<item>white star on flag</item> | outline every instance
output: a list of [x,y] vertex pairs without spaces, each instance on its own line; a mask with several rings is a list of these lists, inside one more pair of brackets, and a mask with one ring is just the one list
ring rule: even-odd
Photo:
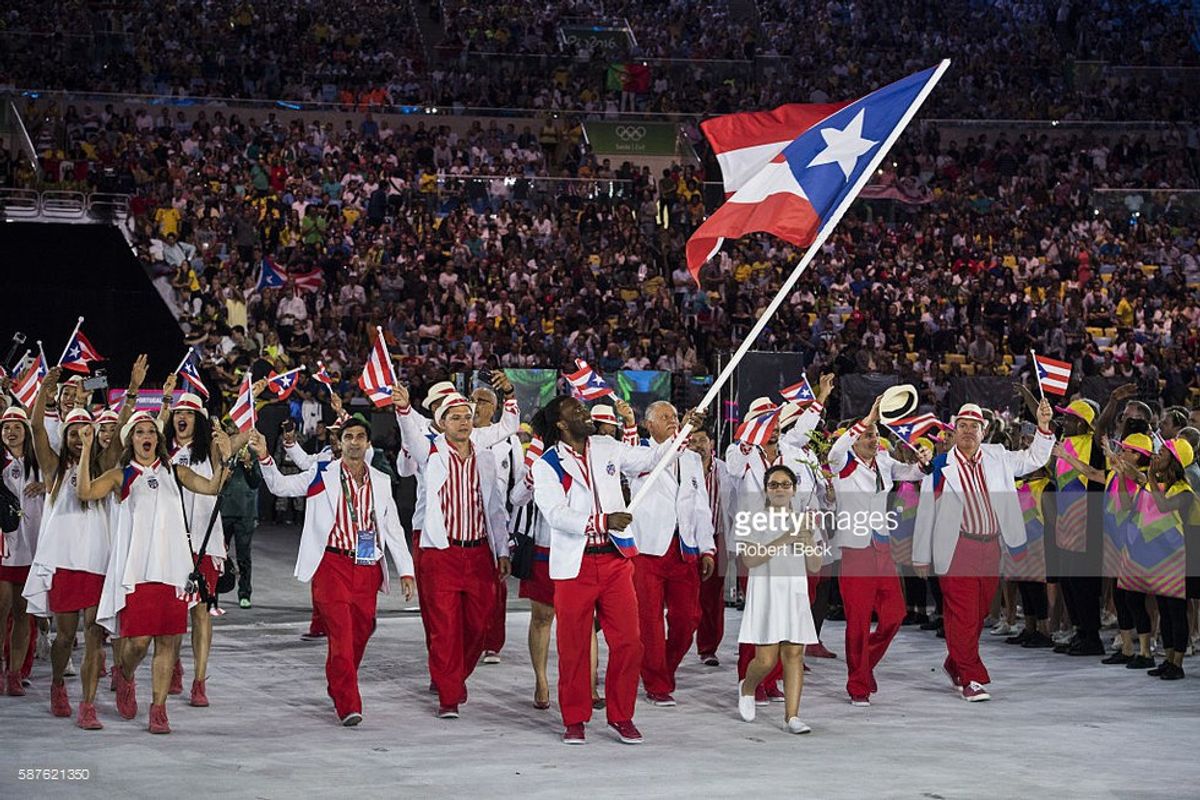
[[838,164],[844,174],[846,181],[850,178],[860,157],[879,142],[863,138],[862,133],[865,109],[860,109],[858,113],[842,131],[833,127],[823,128],[820,132],[826,144],[825,149],[818,153],[807,166],[811,167],[834,163]]

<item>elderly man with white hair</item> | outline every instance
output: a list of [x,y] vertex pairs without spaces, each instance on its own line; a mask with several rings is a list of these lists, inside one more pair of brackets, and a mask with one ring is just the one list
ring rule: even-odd
[[979,638],[988,609],[999,583],[1000,539],[1015,559],[1023,556],[1026,542],[1024,519],[1017,497],[1015,479],[1039,469],[1049,461],[1055,441],[1050,425],[1053,411],[1044,397],[1037,408],[1038,431],[1028,449],[1013,452],[998,444],[981,444],[986,428],[982,409],[972,402],[963,405],[955,418],[955,446],[932,460],[932,472],[923,479],[914,533],[913,567],[921,577],[927,576],[931,562],[941,578],[948,655],[943,667],[956,690],[970,703],[991,699],[984,686],[991,681],[979,653]]

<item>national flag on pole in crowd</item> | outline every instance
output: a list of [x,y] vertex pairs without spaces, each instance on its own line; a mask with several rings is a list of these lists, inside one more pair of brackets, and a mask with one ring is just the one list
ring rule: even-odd
[[392,404],[393,385],[397,382],[381,328],[376,327],[376,336],[372,344],[371,352],[359,379],[359,386],[370,399],[376,407],[383,407]]
[[735,441],[751,445],[764,445],[770,438],[777,426],[782,407],[778,407],[772,410],[762,413],[742,423],[737,429],[734,436]]
[[783,149],[748,179],[690,236],[686,249],[689,272],[697,279],[702,265],[717,252],[725,238],[738,238],[754,232],[766,232],[802,248],[811,244],[826,223],[834,223],[844,200],[855,196],[872,176],[868,171],[876,156],[886,152],[906,126],[949,63],[944,61],[940,66],[921,71],[860,98],[799,132]]
[[260,268],[257,280],[255,290],[260,291],[270,288],[280,288],[284,286],[286,282],[286,278],[284,273],[273,261],[269,256],[264,256],[260,263]]
[[577,371],[566,375],[574,394],[580,399],[586,402],[591,402],[608,395],[615,395],[615,393],[602,377],[585,361],[581,359],[575,359]]
[[896,420],[886,425],[896,436],[911,444],[935,428],[939,429],[945,426],[932,412],[920,415]]
[[1072,369],[1072,365],[1070,363],[1034,354],[1035,369],[1038,381],[1043,393],[1065,396],[1068,392]]
[[106,360],[98,353],[79,327],[82,321],[81,317],[58,365],[64,369],[85,374],[90,374],[89,362]]
[[312,375],[313,379],[322,384],[332,393],[332,379],[322,361],[318,361],[318,371]]
[[295,389],[297,385],[297,375],[304,367],[299,367],[280,374],[272,370],[267,377],[267,382],[266,387],[281,401],[288,399]]
[[815,395],[806,377],[802,375],[801,380],[793,385],[784,388],[780,390],[781,396],[787,401],[799,403],[807,403],[815,400]]
[[198,395],[207,401],[210,397],[210,393],[200,376],[199,369],[199,360],[194,348],[190,348],[188,353],[178,369],[177,372],[187,385]]
[[254,427],[256,419],[253,390],[253,381],[250,371],[246,370],[237,396],[230,413],[231,419],[241,432],[246,432]]
[[293,274],[289,276],[295,286],[300,289],[306,292],[314,292],[318,291],[322,288],[324,281],[324,277],[322,272],[318,267],[305,272]]
[[31,408],[41,388],[44,379],[48,372],[44,353],[39,352],[32,362],[20,376],[13,385],[12,390],[13,395],[20,404],[27,409]]
[[822,104],[786,104],[769,111],[735,113],[712,118],[699,124],[711,146],[720,168],[726,197],[736,192],[777,156],[799,135],[844,107],[845,102]]

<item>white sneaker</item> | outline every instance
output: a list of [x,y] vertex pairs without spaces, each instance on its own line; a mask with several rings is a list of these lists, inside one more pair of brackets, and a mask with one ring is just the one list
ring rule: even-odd
[[1118,617],[1110,612],[1105,612],[1101,621],[1101,627],[1104,629],[1115,628],[1118,624]]
[[65,676],[77,676],[77,670],[74,662],[73,656],[68,658],[68,662],[65,668],[64,673]]
[[811,728],[796,717],[793,717],[787,720],[787,727],[789,731],[794,734],[806,734],[811,732]]
[[754,694],[746,695],[742,693],[743,689],[744,680],[739,682],[738,687],[738,708],[741,718],[746,722],[753,722],[756,717],[756,706]]
[[1004,637],[1015,635],[1018,631],[1018,627],[1015,625],[1011,625],[1005,621],[1001,621],[990,630],[990,635],[995,636],[1006,636]]
[[1057,644],[1062,644],[1069,641],[1073,635],[1073,631],[1068,630],[1066,631],[1059,631],[1053,634],[1052,635],[1052,640]]
[[493,651],[485,651],[482,658],[482,664],[498,664],[501,660],[499,654]]

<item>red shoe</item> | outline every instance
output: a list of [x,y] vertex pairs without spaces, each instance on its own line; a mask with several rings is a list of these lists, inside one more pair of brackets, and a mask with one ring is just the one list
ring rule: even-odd
[[630,720],[622,722],[609,722],[608,725],[617,735],[621,742],[627,744],[641,744],[644,740],[640,732]]
[[978,702],[987,701],[991,699],[990,695],[982,685],[972,680],[970,683],[963,687],[962,692],[963,699],[969,702]]
[[23,686],[20,674],[13,672],[9,672],[6,676],[7,693],[11,696],[25,696],[26,692]]
[[206,695],[205,686],[205,681],[201,680],[193,680],[190,698],[190,705],[196,707],[209,707],[209,702]]
[[136,696],[136,679],[125,679],[122,669],[117,669],[117,692],[116,703],[118,711],[124,719],[133,719],[137,714],[138,708]]
[[167,717],[165,704],[159,705],[152,704],[150,707],[148,731],[154,734],[168,734],[172,732]]
[[663,694],[659,694],[647,692],[645,697],[654,705],[660,707],[673,707],[678,704],[671,694],[667,693]]
[[173,695],[178,695],[182,693],[183,689],[183,669],[181,661],[177,659],[174,665],[168,694]]
[[78,716],[76,722],[77,727],[86,730],[100,730],[104,728],[97,717],[95,707],[93,703],[81,702],[79,707]]
[[832,659],[836,659],[837,655],[829,650],[819,641],[818,643],[805,647],[805,655],[818,658]]
[[65,684],[52,684],[51,689],[51,711],[54,716],[59,717],[69,717],[73,714]]
[[585,727],[583,723],[577,723],[566,726],[562,739],[564,744],[573,745],[579,745],[586,744],[585,731]]
[[776,684],[766,688],[766,695],[770,703],[771,702],[776,702],[780,703],[785,702],[785,696],[783,691]]

